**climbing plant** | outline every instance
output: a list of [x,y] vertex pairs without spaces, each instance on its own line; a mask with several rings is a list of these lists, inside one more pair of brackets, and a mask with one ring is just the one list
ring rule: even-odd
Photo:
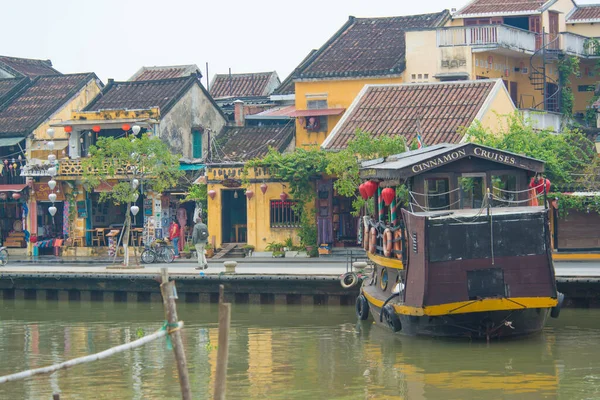
[[561,90],[560,97],[561,111],[563,115],[570,116],[572,115],[574,100],[574,95],[570,85],[571,85],[570,76],[580,76],[579,62],[579,58],[572,56],[560,56],[558,63],[558,80]]
[[556,199],[558,202],[558,207],[559,215],[564,218],[568,215],[569,211],[575,210],[577,211],[589,213],[595,213],[600,214],[600,196],[597,195],[593,196],[586,196],[574,195],[566,193],[553,193],[555,192],[547,194],[549,199]]

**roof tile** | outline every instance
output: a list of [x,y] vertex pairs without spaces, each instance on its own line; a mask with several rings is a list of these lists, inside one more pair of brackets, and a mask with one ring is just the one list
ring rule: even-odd
[[378,137],[386,135],[403,135],[409,144],[416,136],[420,126],[421,138],[428,145],[446,142],[451,143],[458,143],[462,138],[459,128],[469,126],[474,119],[497,82],[492,80],[454,82],[427,84],[376,85],[368,86],[363,94],[347,112],[325,147],[329,149],[343,149],[354,136],[356,129],[360,129]]
[[40,60],[21,58],[4,56],[0,56],[0,68],[4,69],[5,68],[16,75],[15,77],[28,77],[33,78],[39,76],[56,75],[61,73],[53,68],[51,60]]
[[268,85],[274,73],[279,82],[276,72],[259,72],[261,73],[227,74],[217,74],[210,86],[210,93],[215,99],[219,98],[228,97],[268,96],[272,90]]
[[224,127],[217,139],[219,147],[219,152],[224,154],[224,160],[212,160],[213,162],[224,161],[237,161],[241,162],[266,155],[270,146],[281,152],[287,148],[293,139],[295,134],[295,125],[293,121],[284,125],[270,125],[256,126],[234,127],[232,126]]
[[197,66],[192,64],[193,65],[165,66],[143,67],[132,76],[129,80],[134,81],[159,80],[164,79],[185,77],[191,75],[196,75],[201,78],[202,74]]
[[568,17],[567,22],[573,22],[587,20],[600,20],[600,5],[596,4],[593,5],[578,6],[572,14]]
[[474,0],[458,12],[455,16],[463,15],[496,14],[500,14],[524,12],[534,12],[540,9],[548,0]]

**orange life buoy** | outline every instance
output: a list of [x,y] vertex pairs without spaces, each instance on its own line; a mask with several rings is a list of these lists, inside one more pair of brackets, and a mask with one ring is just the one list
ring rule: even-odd
[[375,254],[376,250],[377,236],[377,231],[375,227],[372,227],[370,230],[369,248],[369,252],[372,254]]
[[399,229],[394,232],[394,245],[393,247],[395,251],[395,256],[398,260],[402,258],[402,244],[401,239],[402,235],[400,229]]
[[386,228],[383,234],[383,250],[384,256],[389,257],[391,256],[392,252],[392,246],[393,244],[392,239],[392,235],[393,237],[391,230],[388,228]]

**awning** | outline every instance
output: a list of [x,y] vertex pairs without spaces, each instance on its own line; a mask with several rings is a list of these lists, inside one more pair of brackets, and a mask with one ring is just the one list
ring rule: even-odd
[[93,189],[93,190],[95,193],[106,192],[112,192],[113,188],[114,187],[112,186],[117,184],[117,182],[111,183],[113,184],[106,182],[101,182],[98,186]]
[[23,137],[10,137],[8,138],[0,138],[0,147],[4,147],[13,146],[26,139]]
[[346,108],[330,108],[328,109],[321,109],[301,110],[297,110],[289,114],[292,117],[309,117],[320,116],[339,115],[343,114]]
[[205,168],[205,165],[203,164],[189,164],[181,163],[179,167],[179,170],[187,171],[190,170],[200,170]]
[[27,184],[7,184],[3,185],[0,185],[0,192],[20,192],[27,187]]

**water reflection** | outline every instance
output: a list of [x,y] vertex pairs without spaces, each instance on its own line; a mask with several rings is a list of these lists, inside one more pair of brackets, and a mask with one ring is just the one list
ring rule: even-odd
[[[369,323],[355,323],[353,307],[301,306],[233,306],[228,380],[228,399],[363,399],[367,398],[442,399],[521,399],[600,398],[600,330],[597,323],[600,310],[566,310],[542,335],[527,339],[490,343],[438,340],[397,336]],[[148,333],[160,328],[163,314],[161,304],[85,303],[18,301],[0,301],[0,335],[0,375],[42,366],[85,355],[136,339],[140,329]],[[0,398],[49,399],[54,391],[69,399],[131,399],[180,398],[176,367],[171,353],[162,341],[100,361],[30,380],[0,385]],[[183,334],[195,400],[212,398],[217,352],[217,307],[212,305],[179,304],[179,316],[187,323]]]

